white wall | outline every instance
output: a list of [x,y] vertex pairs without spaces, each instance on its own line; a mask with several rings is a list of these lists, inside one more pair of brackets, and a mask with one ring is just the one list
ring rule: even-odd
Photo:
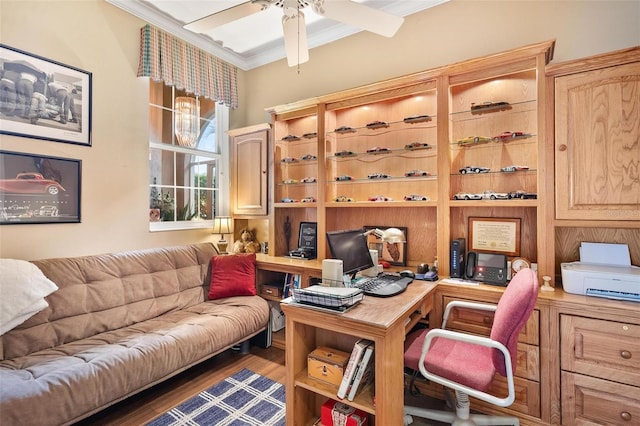
[[[70,256],[215,240],[207,231],[148,233],[147,107],[148,93],[145,79],[136,78],[140,27],[145,23],[102,0],[0,0],[0,40],[4,44],[61,62],[93,73],[93,147],[88,147],[1,135],[0,149],[82,160],[82,224],[10,225],[0,227],[0,256],[27,259]],[[640,44],[640,1],[453,1],[408,18],[395,39],[386,39],[365,32],[312,50],[310,63],[302,65],[300,75],[282,61],[239,74],[241,107],[231,114],[231,129],[268,120],[264,108],[332,92],[553,38],[557,39],[555,62],[623,48]]]

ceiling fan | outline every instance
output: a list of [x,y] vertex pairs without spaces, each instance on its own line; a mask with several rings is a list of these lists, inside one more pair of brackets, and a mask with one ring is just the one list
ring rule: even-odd
[[348,0],[251,0],[186,24],[183,28],[197,33],[201,33],[264,10],[273,5],[283,9],[282,21],[285,47],[289,66],[295,66],[308,61],[309,57],[308,52],[305,19],[302,9],[311,5],[314,12],[318,15],[387,37],[393,37],[405,19],[368,6]]

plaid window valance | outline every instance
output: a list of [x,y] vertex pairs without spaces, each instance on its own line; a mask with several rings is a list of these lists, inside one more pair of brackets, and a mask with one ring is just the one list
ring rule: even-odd
[[149,77],[156,81],[162,81],[166,84],[199,96],[203,96],[224,104],[231,108],[236,108],[238,104],[237,75],[238,68],[176,37],[150,25],[145,25],[141,30],[140,53],[137,77]]

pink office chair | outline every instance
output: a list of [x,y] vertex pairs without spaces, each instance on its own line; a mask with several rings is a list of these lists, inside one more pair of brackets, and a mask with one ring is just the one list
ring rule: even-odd
[[[456,395],[456,412],[441,411],[416,407],[405,406],[405,425],[411,424],[414,416],[450,423],[454,425],[503,425],[508,424],[519,425],[519,420],[515,417],[470,414],[469,395],[503,408],[511,405],[515,398],[513,374],[515,367],[518,335],[532,313],[538,294],[538,283],[535,273],[530,269],[522,269],[513,278],[505,290],[497,305],[459,301],[453,301],[446,306],[441,329],[425,329],[407,337],[405,345],[405,366],[419,371],[426,379],[454,390]],[[453,307],[472,308],[495,312],[493,323],[489,338],[446,330],[446,322]],[[488,393],[496,371],[507,378],[508,388],[508,395],[502,398]]]

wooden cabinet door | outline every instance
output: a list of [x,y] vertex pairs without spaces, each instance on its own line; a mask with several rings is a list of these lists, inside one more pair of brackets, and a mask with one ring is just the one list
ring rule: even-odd
[[265,124],[229,131],[229,135],[232,137],[232,180],[231,178],[233,215],[263,216],[267,215],[268,183],[268,174],[267,170],[268,160],[267,156],[268,150],[269,125]]
[[556,218],[571,220],[640,220],[640,61],[622,65],[559,77],[555,79],[555,132]]

